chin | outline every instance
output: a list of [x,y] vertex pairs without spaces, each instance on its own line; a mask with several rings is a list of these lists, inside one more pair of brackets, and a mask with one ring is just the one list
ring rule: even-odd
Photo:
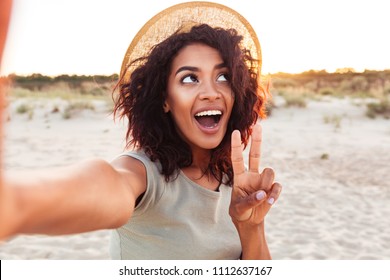
[[202,142],[201,142],[199,146],[202,148],[211,150],[217,148],[221,143],[223,139],[223,137],[217,137],[220,139],[210,139],[211,137],[208,138],[208,139]]

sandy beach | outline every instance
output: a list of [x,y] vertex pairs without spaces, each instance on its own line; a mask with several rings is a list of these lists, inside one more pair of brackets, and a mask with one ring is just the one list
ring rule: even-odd
[[[266,219],[267,238],[273,258],[283,260],[320,259],[347,260],[366,259],[390,259],[390,121],[379,117],[372,119],[365,116],[365,100],[328,98],[320,101],[309,100],[306,108],[284,107],[283,100],[275,98],[276,107],[268,119],[262,121],[263,129],[262,166],[275,168],[276,180],[282,183],[284,191]],[[61,112],[64,101],[53,99],[20,99],[10,102],[5,128],[5,145],[4,164],[6,169],[35,169],[69,164],[92,157],[97,157],[110,160],[122,152],[124,147],[125,125],[121,122],[114,122],[103,101],[93,101],[95,109],[77,112],[69,118],[64,118]],[[108,259],[109,232],[104,230],[90,233],[65,236],[19,235],[0,245],[0,259]],[[22,101],[34,106],[33,114],[21,114],[16,112]],[[60,108],[58,113],[52,111],[54,107]]]

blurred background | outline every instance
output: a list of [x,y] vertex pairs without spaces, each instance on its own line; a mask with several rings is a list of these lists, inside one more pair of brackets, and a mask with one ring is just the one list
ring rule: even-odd
[[[262,80],[265,87],[269,86],[272,97],[267,100],[268,119],[262,120],[264,138],[262,166],[272,166],[284,188],[281,197],[267,217],[267,238],[274,259],[390,259],[390,224],[388,220],[390,212],[390,44],[387,34],[390,23],[386,1],[374,0],[319,0],[229,1],[216,1],[231,7],[247,18],[257,33],[261,44],[263,57]],[[1,66],[1,78],[5,82],[6,98],[4,119],[5,133],[4,169],[31,169],[70,164],[89,157],[99,157],[110,161],[124,150],[126,122],[112,119],[112,94],[125,51],[136,33],[146,21],[163,9],[183,1],[67,0],[14,0],[8,40]],[[20,235],[0,245],[0,259],[108,259],[109,231],[99,231],[85,234],[57,237]]]

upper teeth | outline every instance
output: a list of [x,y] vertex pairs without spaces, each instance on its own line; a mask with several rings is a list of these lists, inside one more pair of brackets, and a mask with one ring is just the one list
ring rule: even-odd
[[210,111],[205,111],[197,113],[195,116],[199,117],[202,116],[220,115],[222,115],[222,112],[218,110],[208,110]]

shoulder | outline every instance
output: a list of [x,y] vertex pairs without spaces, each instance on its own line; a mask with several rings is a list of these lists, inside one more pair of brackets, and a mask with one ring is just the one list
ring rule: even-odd
[[145,161],[142,156],[136,156],[141,154],[139,153],[129,152],[121,155],[114,159],[111,163],[112,167],[127,181],[126,184],[131,187],[133,194],[134,192],[135,197],[139,197],[143,193],[146,191],[147,183],[147,169],[145,163]]
[[114,168],[120,172],[128,172],[133,173],[134,176],[139,177],[145,177],[146,175],[146,170],[145,165],[141,159],[134,154],[132,153],[125,153],[115,158],[111,163],[111,164]]
[[155,205],[161,198],[166,188],[167,183],[164,177],[161,173],[161,164],[158,162],[154,162],[141,150],[136,151],[130,151],[124,153],[115,159],[112,163],[118,171],[123,173],[128,179],[128,185],[131,186],[131,190],[138,201],[137,201],[134,215],[140,215]]

